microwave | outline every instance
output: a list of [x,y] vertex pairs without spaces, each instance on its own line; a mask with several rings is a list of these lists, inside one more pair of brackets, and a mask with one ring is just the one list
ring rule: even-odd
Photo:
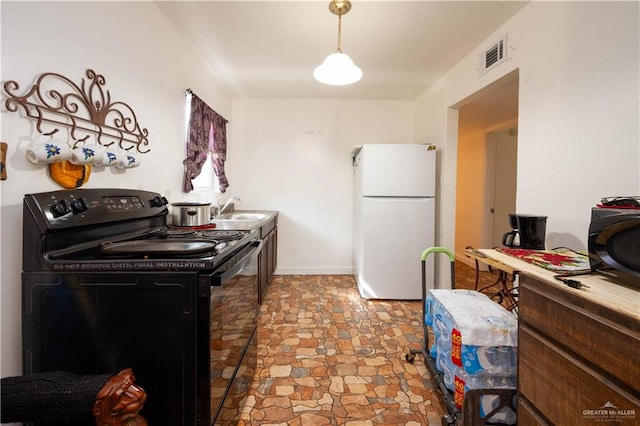
[[599,207],[593,207],[591,216],[588,239],[588,251],[591,270],[629,285],[640,288],[640,208],[636,207],[621,208]]

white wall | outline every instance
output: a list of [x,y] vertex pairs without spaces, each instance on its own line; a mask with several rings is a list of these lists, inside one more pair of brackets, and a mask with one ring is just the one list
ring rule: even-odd
[[[472,52],[416,101],[416,139],[443,140],[440,210],[441,214],[439,244],[453,248],[455,241],[455,208],[457,129],[457,110],[451,108],[487,85],[514,70],[519,69],[519,91],[517,211],[548,216],[547,245],[553,247],[565,245],[577,249],[585,249],[591,209],[603,196],[640,193],[638,174],[640,150],[639,121],[639,4],[635,2],[531,2]],[[507,33],[510,59],[481,77],[477,72],[479,53]]]
[[388,101],[261,99],[242,98],[233,100],[233,155],[228,165],[232,169],[242,169],[242,175],[234,191],[243,201],[240,208],[279,209],[278,274],[352,274],[353,204],[353,179],[351,158],[349,154],[354,146],[369,143],[413,143],[412,101]]
[[[139,188],[161,192],[174,201],[185,196],[181,192],[184,151],[184,117],[185,89],[190,87],[221,114],[228,117],[231,113],[231,97],[215,83],[190,47],[179,37],[152,2],[2,2],[1,27],[2,34],[1,47],[2,81],[16,80],[25,91],[39,74],[46,72],[60,73],[78,84],[88,68],[102,74],[113,99],[127,102],[136,113],[141,126],[148,129],[151,152],[141,156],[142,166],[123,172],[94,168],[86,187],[112,187]],[[16,113],[6,111],[2,102],[2,125],[0,139],[9,145],[7,162],[8,180],[0,182],[1,258],[1,375],[6,376],[21,372],[20,306],[20,279],[22,256],[22,198],[25,193],[62,189],[49,178],[46,166],[32,164],[25,159],[25,148],[38,137],[33,122]],[[229,177],[233,185],[233,171]]]

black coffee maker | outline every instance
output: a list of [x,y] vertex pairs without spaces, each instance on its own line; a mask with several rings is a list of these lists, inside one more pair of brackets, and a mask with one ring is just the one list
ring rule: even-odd
[[505,233],[503,237],[502,244],[507,247],[512,248],[517,248],[537,250],[545,250],[546,223],[547,217],[524,214],[509,214],[509,221],[512,231]]

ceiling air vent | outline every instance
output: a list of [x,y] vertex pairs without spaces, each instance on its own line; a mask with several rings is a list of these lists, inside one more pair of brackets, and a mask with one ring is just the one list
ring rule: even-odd
[[506,35],[482,53],[481,58],[480,74],[483,74],[488,71],[494,68],[501,63],[506,60],[507,46],[507,37]]

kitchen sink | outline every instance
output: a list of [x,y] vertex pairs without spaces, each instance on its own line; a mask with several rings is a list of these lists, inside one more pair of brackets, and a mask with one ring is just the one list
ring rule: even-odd
[[212,219],[215,221],[221,220],[242,221],[259,221],[267,218],[270,214],[262,213],[252,213],[235,212],[231,213],[227,213],[217,216]]

